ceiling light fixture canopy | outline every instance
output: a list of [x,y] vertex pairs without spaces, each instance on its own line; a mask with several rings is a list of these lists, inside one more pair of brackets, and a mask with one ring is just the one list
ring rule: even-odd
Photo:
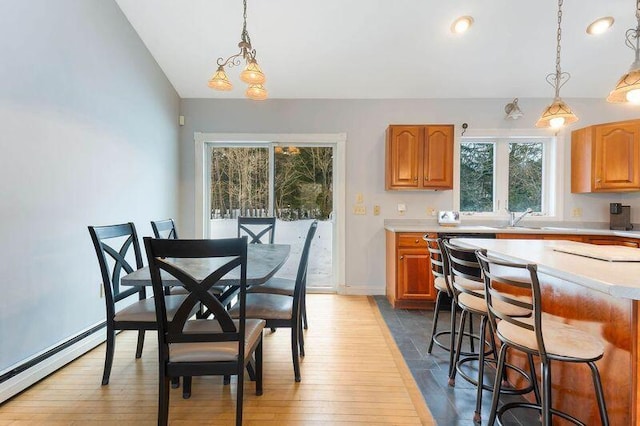
[[256,60],[256,50],[252,48],[250,37],[246,28],[247,10],[246,0],[243,0],[244,13],[243,16],[243,29],[241,35],[241,40],[238,45],[240,52],[225,59],[221,57],[217,59],[217,70],[209,81],[208,86],[215,90],[230,91],[233,87],[226,74],[225,67],[232,68],[241,64],[241,59],[245,60],[246,66],[240,75],[240,79],[249,85],[245,93],[248,98],[255,100],[262,100],[267,99],[268,94],[263,85],[266,79]]
[[512,102],[505,105],[505,111],[506,115],[505,119],[509,119],[516,120],[520,118],[524,115],[518,105],[518,98],[514,98]]
[[635,59],[628,72],[621,77],[614,90],[610,92],[607,101],[613,103],[621,103],[628,102],[634,104],[640,104],[640,0],[636,0],[636,14],[637,26],[626,31],[626,36],[625,45],[635,51]]
[[465,32],[471,27],[475,20],[470,16],[462,16],[455,20],[451,26],[451,31],[454,33],[460,34]]
[[536,127],[544,127],[559,128],[566,124],[570,124],[578,121],[578,117],[572,112],[570,107],[560,98],[560,89],[570,78],[569,72],[562,72],[560,64],[561,44],[561,34],[562,10],[563,0],[558,0],[558,19],[557,38],[556,61],[556,68],[555,73],[551,73],[546,76],[546,81],[555,89],[555,96],[553,102],[543,112],[540,118],[536,123]]

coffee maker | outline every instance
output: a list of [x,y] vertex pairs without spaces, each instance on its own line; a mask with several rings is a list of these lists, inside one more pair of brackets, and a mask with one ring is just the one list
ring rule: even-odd
[[629,230],[633,229],[630,219],[630,206],[624,206],[620,203],[610,203],[610,230]]

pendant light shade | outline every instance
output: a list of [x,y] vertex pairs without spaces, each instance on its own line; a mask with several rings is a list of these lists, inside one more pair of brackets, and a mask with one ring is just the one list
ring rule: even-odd
[[620,78],[614,90],[610,92],[607,101],[613,103],[627,103],[640,104],[640,0],[636,0],[636,11],[635,13],[637,24],[636,28],[628,29],[625,34],[625,45],[635,51],[635,59],[628,72]]
[[635,104],[640,104],[640,68],[633,69],[621,77],[614,90],[610,92],[609,96],[607,97],[607,101],[613,103],[623,103],[627,102]]
[[208,83],[208,87],[216,90],[225,91],[230,91],[233,87],[232,83],[229,80],[225,72],[223,67],[220,66]]
[[574,114],[569,106],[560,98],[556,98],[551,105],[546,108],[537,122],[535,126],[541,128],[559,128],[565,125],[568,125],[578,121],[578,117]]
[[247,65],[240,75],[240,79],[244,82],[248,84],[263,84],[266,79],[262,71],[255,60],[251,60]]
[[267,99],[268,95],[267,91],[262,84],[251,84],[247,89],[245,93],[247,97],[253,100],[263,100]]

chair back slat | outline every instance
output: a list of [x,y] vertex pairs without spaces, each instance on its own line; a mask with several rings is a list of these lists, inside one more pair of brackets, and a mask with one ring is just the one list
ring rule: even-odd
[[430,238],[425,235],[423,238],[426,242],[430,257],[431,271],[434,278],[443,278],[447,289],[447,294],[451,296],[451,290],[449,266],[447,256],[443,253],[442,242],[443,240],[439,238]]
[[178,239],[177,231],[174,220],[170,218],[170,219],[161,220],[157,221],[151,221],[152,230],[153,230],[155,238],[174,239]]
[[[523,329],[523,331],[534,331],[542,355],[546,354],[541,328],[541,296],[536,264],[530,264],[510,262],[490,257],[478,251],[477,256],[484,275],[484,282],[490,322],[495,330],[498,320],[505,321]],[[523,315],[514,315],[514,312],[520,312],[524,309],[533,313],[533,321],[523,321]]]
[[[170,343],[180,343],[238,341],[241,360],[244,354],[246,283],[247,237],[225,239],[203,240],[153,239],[145,236],[144,241],[149,263],[156,307],[156,313],[159,327],[161,350],[167,350]],[[217,284],[227,273],[240,267],[239,291],[238,295],[241,313],[237,327],[220,301],[208,291],[212,286]],[[165,297],[169,297],[164,293],[161,271],[169,274],[179,281],[188,293],[186,297],[171,320],[167,319]],[[180,264],[180,259],[195,259],[198,258],[219,258],[220,264],[203,279],[196,279],[183,269]],[[202,323],[206,321],[216,322],[222,331],[218,333],[185,331],[187,324],[190,320]],[[194,319],[193,312],[200,303],[204,304],[213,315],[213,319]]]
[[448,259],[450,274],[451,286],[453,290],[453,295],[457,304],[457,294],[461,293],[465,293],[482,298],[484,297],[483,291],[478,291],[468,288],[468,286],[458,285],[459,280],[464,279],[477,282],[480,286],[483,283],[482,278],[482,271],[480,266],[476,257],[476,251],[473,249],[462,248],[451,243],[451,240],[447,241],[442,241]]
[[[140,246],[134,224],[130,222],[125,224],[101,226],[89,226],[88,228],[98,260],[102,279],[107,308],[107,318],[112,317],[115,313],[115,303],[135,294],[139,295],[140,300],[146,298],[146,292],[144,288],[128,288],[123,291],[120,287],[120,277],[143,267],[143,263]],[[127,259],[131,257],[131,249],[133,249],[133,260],[135,264],[135,269]]]
[[268,238],[267,240],[269,244],[274,244],[276,219],[275,217],[253,217],[239,216],[237,220],[238,227],[237,232],[237,236],[247,235],[249,238],[249,244],[263,244],[263,239],[268,233]]

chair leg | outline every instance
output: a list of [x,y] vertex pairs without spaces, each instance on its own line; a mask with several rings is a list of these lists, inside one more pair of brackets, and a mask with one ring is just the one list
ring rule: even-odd
[[434,338],[437,328],[437,324],[441,305],[441,301],[443,297],[443,291],[438,291],[434,310],[432,328],[431,330],[430,341],[427,352],[429,354],[431,354],[434,343]]
[[594,362],[588,362],[589,367],[591,368],[595,391],[599,409],[601,421],[602,426],[609,426],[609,421],[601,381],[598,369]]
[[542,426],[551,426],[552,424],[551,403],[552,405],[551,388],[552,384],[551,377],[550,364],[549,362],[545,363],[543,361],[542,366]]
[[493,426],[496,419],[497,409],[500,392],[503,373],[503,367],[505,363],[507,348],[508,348],[506,344],[502,344],[499,352],[498,359],[496,367],[496,376],[495,376],[490,414],[487,424],[489,426]]
[[179,388],[180,386],[180,378],[178,377],[174,377],[172,378],[171,379],[171,388]]
[[295,381],[300,382],[301,380],[300,367],[299,363],[298,344],[299,325],[296,322],[291,328],[291,348],[293,361]]
[[106,343],[106,351],[104,368],[103,372],[102,385],[106,385],[108,384],[113,361],[115,345],[115,330],[107,324]]
[[448,376],[450,377],[452,372],[452,368],[455,368],[454,363],[456,336],[456,325],[457,309],[456,304],[454,300],[452,300],[451,305],[451,313],[450,326],[451,334],[450,338],[449,355],[449,367]]
[[164,367],[161,362],[160,368],[159,381],[159,390],[158,397],[159,395],[158,406],[158,426],[164,426],[168,425],[168,420],[170,388],[170,381],[169,377],[165,375],[164,371]]
[[242,426],[243,402],[244,378],[244,368],[241,364],[238,370],[237,381],[237,389],[236,394],[237,392],[236,403],[236,426]]
[[183,399],[188,399],[191,397],[192,381],[192,377],[190,376],[187,376],[183,377]]
[[298,341],[299,348],[299,352],[300,356],[304,357],[305,356],[304,345],[304,337],[302,323],[300,322],[298,326],[299,330],[298,331],[298,337],[299,343]]
[[230,380],[231,376],[229,375],[224,375],[223,378],[223,383],[224,385],[228,385],[230,384]]
[[450,367],[451,372],[450,372],[448,384],[450,386],[455,386],[455,377],[457,372],[456,365],[459,359],[462,345],[462,341],[464,336],[464,329],[466,321],[468,315],[468,311],[462,310],[461,318],[460,323],[458,335],[456,341],[457,341],[456,348],[452,365]]
[[306,331],[308,328],[308,323],[306,307],[306,289],[307,288],[303,289],[303,292],[301,300],[301,312],[303,324],[303,327]]
[[481,422],[482,395],[484,378],[484,361],[485,357],[484,342],[484,337],[486,333],[487,317],[483,315],[481,318],[480,329],[480,334],[481,338],[479,352],[478,376],[477,383],[477,389],[476,406],[473,421],[477,423]]
[[527,354],[530,369],[530,373],[536,404],[541,405],[541,399],[540,390],[538,385],[537,378],[533,356],[532,354]]
[[473,315],[469,315],[469,328],[468,332],[469,334],[469,338],[470,352],[475,352],[475,347],[473,337],[474,332],[473,321]]
[[261,396],[263,393],[263,341],[261,337],[255,351],[255,371],[256,391],[256,395]]
[[137,359],[141,357],[144,343],[145,334],[145,330],[139,330],[138,335],[136,353],[135,358],[137,358]]

